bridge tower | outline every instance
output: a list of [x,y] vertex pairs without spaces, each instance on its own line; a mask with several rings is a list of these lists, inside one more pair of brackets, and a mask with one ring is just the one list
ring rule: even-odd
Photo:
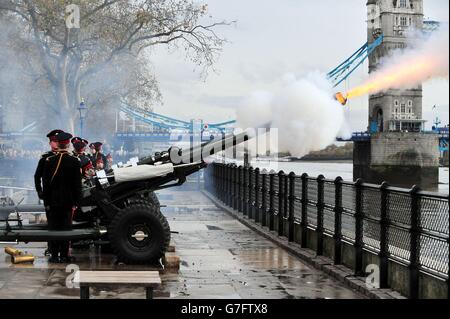
[[[407,44],[406,32],[409,28],[413,28],[417,30],[422,30],[423,26],[423,0],[369,0],[367,5],[368,9],[368,39],[369,43],[373,42],[381,33],[385,36],[383,42],[373,53],[369,59],[369,73],[376,70],[382,58],[389,54],[392,50],[405,48]],[[409,131],[420,132],[424,127],[424,122],[422,119],[422,87],[420,84],[418,87],[407,90],[390,90],[383,93],[370,96],[369,101],[369,127],[371,132],[398,131]]]
[[[405,90],[391,90],[369,96],[369,123],[368,128],[371,135],[370,141],[355,142],[354,157],[354,179],[361,178],[369,182],[378,183],[386,181],[395,186],[410,187],[415,184],[427,189],[434,189],[438,188],[439,172],[439,142],[436,136],[424,133],[426,121],[422,117],[422,84],[417,87]],[[393,50],[405,48],[408,42],[407,31],[411,28],[422,30],[423,26],[423,0],[368,0],[367,4],[368,16],[367,26],[368,36],[368,42],[372,43],[379,35],[384,34],[383,43],[373,52],[369,59],[369,73],[374,72],[378,67],[382,58],[388,56]]]

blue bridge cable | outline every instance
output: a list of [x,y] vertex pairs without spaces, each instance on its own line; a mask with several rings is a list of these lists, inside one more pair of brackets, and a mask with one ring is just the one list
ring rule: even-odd
[[328,73],[327,76],[331,81],[335,87],[337,86],[347,79],[372,53],[377,47],[381,45],[384,39],[384,35],[380,35],[374,42],[370,43],[366,43],[354,53],[346,60],[337,67]]
[[[132,107],[124,103],[121,104],[120,110],[130,116],[134,118],[147,124],[150,124],[160,128],[167,129],[177,129],[192,130],[191,123],[189,122],[176,119],[156,113],[152,112],[139,111]],[[209,124],[208,127],[212,129],[223,130],[227,129],[225,127],[236,123],[235,119],[225,122]]]

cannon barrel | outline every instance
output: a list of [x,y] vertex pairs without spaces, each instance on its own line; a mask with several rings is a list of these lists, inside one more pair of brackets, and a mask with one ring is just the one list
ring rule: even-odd
[[207,157],[235,146],[248,140],[253,136],[247,131],[237,134],[230,134],[218,139],[213,139],[210,141],[193,146],[187,150],[183,150],[176,147],[171,147],[168,151],[164,152],[140,159],[137,165],[151,165],[160,162],[170,162],[174,164],[189,163],[203,161]]
[[181,151],[181,158],[183,163],[190,163],[200,161],[204,161],[205,157],[211,156],[225,150],[236,146],[239,144],[249,140],[250,136],[249,132],[245,131],[238,134],[232,134],[224,136],[220,139],[214,139],[200,145],[192,147],[190,149]]

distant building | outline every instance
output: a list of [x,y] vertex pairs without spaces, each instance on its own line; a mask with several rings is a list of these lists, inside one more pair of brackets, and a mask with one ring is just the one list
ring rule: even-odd
[[[370,140],[355,141],[353,156],[353,174],[355,180],[361,178],[367,182],[379,184],[385,181],[394,186],[409,187],[416,185],[428,190],[437,190],[439,178],[439,140],[436,135],[424,133],[424,122],[422,115],[422,85],[406,90],[398,90],[392,89],[376,94],[372,94],[369,98],[369,122]],[[423,30],[423,0],[369,0],[367,4],[368,16],[367,26],[368,36],[368,42],[372,43],[377,37],[383,35],[383,42],[372,54],[369,59],[369,73],[374,72],[379,66],[382,58],[386,57],[395,50],[405,48],[408,43],[406,33],[408,29],[413,28]]]
[[[369,0],[367,4],[368,8],[368,40],[371,44],[379,35],[384,34],[384,39],[383,44],[376,49],[369,59],[369,73],[376,70],[382,58],[388,55],[392,50],[405,48],[407,45],[406,31],[411,28],[419,30],[423,30],[423,0]],[[422,86],[420,85],[415,88],[406,90],[389,90],[386,92],[371,95],[369,101],[369,127],[371,132],[405,131],[412,132],[419,132],[423,130],[425,122],[422,117]]]

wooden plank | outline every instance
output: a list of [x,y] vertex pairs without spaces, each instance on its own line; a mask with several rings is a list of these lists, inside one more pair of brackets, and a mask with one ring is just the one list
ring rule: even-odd
[[79,271],[79,282],[81,286],[92,286],[97,284],[120,285],[131,285],[145,287],[156,287],[161,284],[161,280],[159,276],[159,272],[155,271]]
[[172,253],[174,253],[176,251],[175,244],[174,245],[173,241],[171,241],[169,246],[167,250],[167,252]]
[[112,273],[105,271],[100,271],[92,272],[86,273],[88,272],[80,271],[85,274],[99,275],[118,276],[134,276],[153,277],[157,277],[159,276],[159,272],[155,272],[155,274],[137,273],[125,273],[121,274],[120,272],[116,273]]
[[98,278],[123,281],[129,280],[133,280],[133,281],[137,280],[146,281],[148,280],[153,281],[157,279],[159,279],[159,277],[145,277],[125,276],[121,277],[113,276],[102,276],[90,275],[86,276],[84,275],[80,275],[80,280],[84,282],[86,282],[90,280],[94,280]]
[[163,260],[163,262],[165,269],[173,270],[178,271],[180,268],[180,263],[181,261],[179,256],[174,253],[171,253],[167,252],[164,257]]
[[159,277],[159,272],[155,272],[155,274],[141,273],[137,272],[137,273],[114,272],[102,271],[90,272],[80,271],[80,274],[87,276],[95,275],[96,276],[110,276],[129,277]]
[[114,286],[115,287],[123,286],[142,287],[148,287],[157,288],[161,285],[160,281],[159,283],[141,283],[135,282],[137,283],[124,282],[120,283],[108,281],[105,282],[101,281],[97,281],[99,282],[79,283],[80,287],[93,287],[97,286],[108,287]]
[[143,281],[150,280],[152,281],[156,279],[159,279],[159,277],[152,276],[146,277],[126,276],[106,276],[88,275],[80,274],[80,280],[85,281],[86,281],[99,278],[106,279],[110,278],[112,280],[139,280]]
[[80,271],[80,274],[87,275],[109,276],[133,276],[154,277],[159,277],[159,272],[157,271],[131,271],[133,272],[125,271]]

